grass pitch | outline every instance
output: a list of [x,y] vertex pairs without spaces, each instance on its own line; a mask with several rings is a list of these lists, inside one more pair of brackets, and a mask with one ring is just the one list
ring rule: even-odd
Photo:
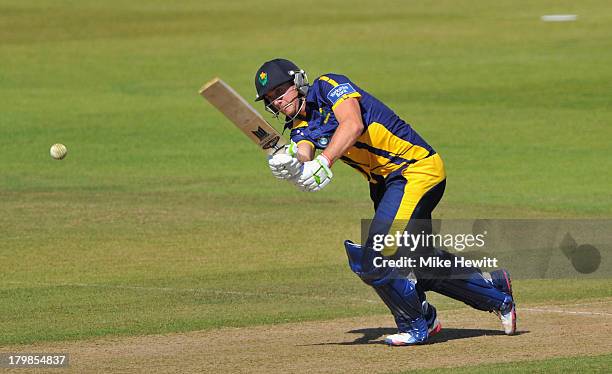
[[[608,1],[517,1],[485,4],[473,1],[441,1],[420,3],[355,1],[350,4],[312,1],[296,20],[294,5],[286,2],[156,1],[1,1],[0,6],[0,310],[0,346],[121,335],[135,335],[385,314],[384,305],[362,302],[375,297],[347,268],[341,241],[359,236],[359,220],[372,214],[365,181],[346,166],[336,166],[334,183],[318,194],[304,194],[270,176],[264,155],[196,93],[203,82],[219,75],[247,98],[254,97],[253,76],[260,63],[277,56],[293,59],[313,77],[329,72],[343,73],[383,101],[414,126],[444,157],[448,173],[447,193],[435,214],[442,218],[610,217],[612,213],[610,140],[612,115],[612,14]],[[520,302],[566,302],[612,296],[611,283],[608,279],[588,281],[515,282]],[[542,23],[540,15],[560,12],[578,14],[578,21],[570,23]],[[47,151],[55,142],[67,144],[69,152],[65,161],[52,161]],[[442,310],[456,308],[456,303],[433,297]]]

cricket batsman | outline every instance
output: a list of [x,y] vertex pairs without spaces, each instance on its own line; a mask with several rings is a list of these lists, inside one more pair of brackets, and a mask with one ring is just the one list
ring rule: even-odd
[[[463,302],[477,309],[495,313],[500,317],[505,334],[512,335],[516,330],[516,314],[509,273],[503,269],[494,271],[486,278],[478,268],[432,269],[420,269],[410,278],[397,268],[375,266],[376,259],[391,258],[402,253],[401,249],[377,251],[372,248],[372,237],[378,233],[386,233],[396,222],[405,222],[406,231],[431,233],[431,214],[444,193],[446,177],[442,158],[411,126],[396,115],[391,109],[343,75],[325,74],[308,83],[305,72],[292,62],[284,59],[274,59],[264,63],[255,75],[256,101],[263,101],[265,108],[275,116],[285,115],[285,128],[290,129],[291,142],[285,152],[269,157],[269,166],[274,176],[291,182],[304,191],[319,191],[329,184],[333,177],[332,167],[339,159],[356,170],[368,180],[375,212],[366,242],[361,245],[348,241],[344,243],[351,270],[376,292],[392,313],[399,332],[385,338],[388,345],[411,345],[423,343],[441,329],[434,306],[426,301],[425,291],[433,291]],[[455,256],[443,250],[431,247],[422,247],[415,253],[449,259]]]

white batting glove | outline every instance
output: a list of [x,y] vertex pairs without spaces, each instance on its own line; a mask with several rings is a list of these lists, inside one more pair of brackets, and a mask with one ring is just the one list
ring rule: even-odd
[[298,149],[297,143],[296,143],[292,141],[287,145],[285,147],[285,152],[293,157],[297,157]]
[[314,192],[320,190],[330,183],[333,176],[333,174],[329,166],[329,161],[324,155],[319,155],[314,160],[303,163],[303,169],[296,182],[296,186],[303,191]]
[[276,178],[290,180],[295,179],[300,174],[302,166],[295,156],[297,153],[297,147],[296,143],[292,142],[285,149],[286,153],[276,154],[268,158],[268,164],[272,173]]

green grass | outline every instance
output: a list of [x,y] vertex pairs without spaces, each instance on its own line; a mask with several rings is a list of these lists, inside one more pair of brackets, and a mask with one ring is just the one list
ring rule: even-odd
[[574,373],[578,372],[583,373],[608,373],[612,359],[612,355],[608,354],[605,355],[582,357],[567,357],[541,360],[514,362],[510,363],[481,365],[456,368],[418,370],[414,371],[406,371],[402,373],[420,373],[424,374],[445,373],[457,373],[461,374],[466,373],[489,373],[493,372],[498,373]]
[[[196,93],[203,83],[219,75],[247,98],[254,97],[253,76],[260,63],[277,56],[292,58],[314,77],[327,72],[343,73],[384,101],[409,122],[443,155],[449,176],[446,196],[435,214],[444,218],[507,217],[610,217],[612,213],[610,140],[612,115],[612,18],[608,1],[555,1],[483,3],[466,1],[406,2],[392,1],[376,7],[369,1],[354,1],[349,8],[340,3],[317,2],[296,22],[286,2],[156,1],[3,1],[0,7],[0,316],[0,345],[86,338],[107,335],[134,335],[386,313],[382,305],[358,301],[375,297],[348,269],[341,241],[359,237],[359,220],[372,216],[366,182],[349,168],[338,165],[334,182],[320,194],[303,194],[269,176],[264,156]],[[576,282],[550,281],[545,289],[536,281],[516,282],[522,302],[568,301],[612,296],[609,279]],[[561,11],[580,15],[576,23],[550,24],[539,21],[541,14]],[[48,148],[57,141],[68,145],[69,156],[61,162],[50,160]],[[442,310],[458,304],[433,297]]]

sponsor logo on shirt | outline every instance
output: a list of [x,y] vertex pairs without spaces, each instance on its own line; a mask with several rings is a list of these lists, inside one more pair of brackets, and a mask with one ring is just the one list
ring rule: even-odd
[[341,98],[345,95],[350,94],[356,92],[356,90],[352,87],[350,83],[344,83],[335,87],[327,93],[327,98],[333,103],[335,103]]

